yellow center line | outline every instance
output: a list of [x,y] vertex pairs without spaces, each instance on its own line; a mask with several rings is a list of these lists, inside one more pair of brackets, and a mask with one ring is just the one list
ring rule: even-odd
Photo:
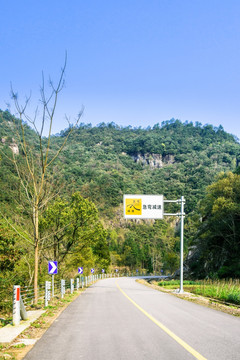
[[184,348],[197,359],[200,360],[208,360],[200,354],[184,341],[176,335],[170,330],[165,326],[157,320],[143,309],[134,301],[124,292],[116,281],[116,284],[118,288],[127,299],[145,315],[172,338]]

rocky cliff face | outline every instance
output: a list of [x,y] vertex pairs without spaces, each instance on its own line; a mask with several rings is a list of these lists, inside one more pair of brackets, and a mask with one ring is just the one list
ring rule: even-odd
[[149,166],[151,170],[152,169],[161,168],[166,165],[173,164],[175,160],[173,155],[167,155],[163,156],[160,154],[153,154],[147,153],[143,155],[139,154],[137,154],[133,156],[132,157],[135,162],[138,163],[142,164],[144,166]]
[[10,143],[9,146],[12,151],[15,155],[19,155],[19,149],[17,144],[15,143]]
[[6,140],[6,138],[2,138],[1,140],[2,144],[6,145],[5,144],[7,143],[9,147],[15,155],[19,155],[19,149],[17,143],[16,143],[14,138],[12,138],[12,142],[8,143]]

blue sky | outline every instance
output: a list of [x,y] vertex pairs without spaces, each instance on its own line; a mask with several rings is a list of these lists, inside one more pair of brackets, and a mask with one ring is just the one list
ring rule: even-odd
[[146,127],[173,118],[217,126],[222,125],[224,129],[240,138],[240,1],[227,0],[95,0],[47,1],[1,1],[0,42],[0,108],[5,110],[10,99],[10,81],[22,100],[32,91],[32,96],[30,112],[38,103],[42,72],[56,80],[59,75],[66,50],[68,54],[66,77],[66,85],[60,96],[55,120],[54,133],[66,128],[65,113],[69,116],[72,122],[83,104],[85,108],[82,122],[96,124],[112,121],[123,126],[129,125]]

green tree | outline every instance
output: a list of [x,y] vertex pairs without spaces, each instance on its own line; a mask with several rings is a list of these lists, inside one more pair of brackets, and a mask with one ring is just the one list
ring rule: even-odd
[[203,220],[198,232],[195,241],[199,253],[198,258],[198,263],[191,264],[195,272],[199,272],[199,276],[208,276],[214,274],[224,277],[240,277],[240,271],[239,259],[240,253],[240,175],[229,172],[220,174],[217,181],[207,188],[207,193],[201,204],[201,212]]
[[19,261],[22,255],[21,250],[15,246],[16,242],[20,241],[19,236],[7,225],[5,221],[0,220],[0,307],[3,311],[10,310],[9,306],[9,302],[6,302],[6,297],[7,299],[12,290],[12,281],[16,276],[15,266]]
[[[27,112],[30,99],[29,97],[23,105],[20,104],[17,93],[12,88],[11,94],[19,119],[11,118],[12,121],[6,123],[10,131],[13,132],[15,140],[20,149],[20,156],[12,151],[12,157],[7,158],[14,164],[17,175],[22,188],[21,200],[22,206],[31,218],[31,228],[28,228],[28,233],[23,237],[34,247],[34,261],[35,265],[34,278],[34,291],[35,303],[37,303],[38,295],[38,279],[39,257],[39,248],[42,242],[39,232],[39,217],[44,210],[47,204],[56,194],[58,190],[54,185],[57,181],[57,177],[53,175],[53,165],[64,147],[74,127],[70,126],[57,151],[51,152],[52,137],[51,136],[53,123],[59,95],[64,85],[64,78],[66,66],[66,59],[56,86],[50,79],[50,90],[49,95],[46,90],[44,76],[42,78],[42,86],[40,90],[41,99],[40,103],[41,109],[37,107],[33,118]],[[27,136],[28,128],[27,124],[31,125],[36,133],[35,139],[38,143],[34,145],[29,142],[29,137]],[[80,112],[76,120],[75,126],[79,122],[82,112]],[[47,126],[48,134],[46,138],[44,136],[44,131]],[[36,125],[40,114],[40,128]]]
[[[45,244],[43,250],[44,258],[57,260],[60,266],[66,262],[74,266],[79,266],[78,261],[82,261],[84,253],[91,254],[92,261],[101,266],[108,267],[110,258],[107,243],[107,234],[99,220],[97,209],[93,202],[83,198],[79,193],[74,193],[69,201],[63,200],[59,198],[49,206],[40,222],[42,240],[45,236]],[[91,262],[91,266],[95,265]]]

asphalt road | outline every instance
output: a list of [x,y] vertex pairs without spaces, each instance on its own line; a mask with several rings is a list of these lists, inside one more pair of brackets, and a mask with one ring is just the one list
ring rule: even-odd
[[34,347],[26,356],[24,360],[76,360],[80,359],[89,360],[185,360],[192,359],[207,360],[240,360],[240,319],[224,313],[201,306],[155,290],[135,282],[134,278],[114,278],[102,280],[89,288],[72,303],[56,320]]

